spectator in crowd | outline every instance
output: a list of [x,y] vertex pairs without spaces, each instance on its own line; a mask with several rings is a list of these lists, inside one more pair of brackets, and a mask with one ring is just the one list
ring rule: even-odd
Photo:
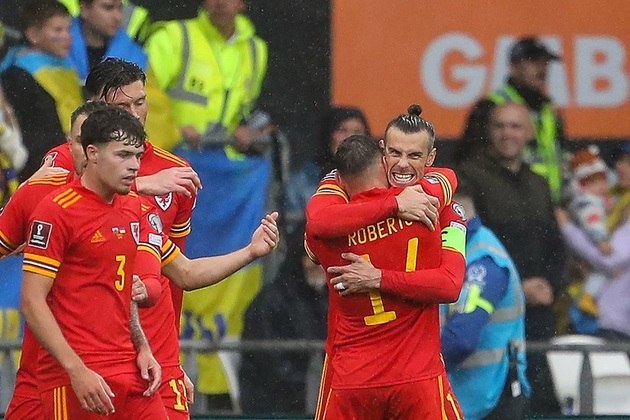
[[[524,151],[533,134],[533,130],[527,106],[512,102],[506,102],[493,108],[490,113],[488,147],[481,152],[476,160],[460,164],[458,175],[469,182],[474,190],[474,202],[480,218],[501,240],[512,257],[520,275],[526,301],[526,336],[528,340],[545,340],[555,336],[555,322],[553,310],[554,294],[562,284],[564,257],[564,246],[555,218],[549,187],[544,178],[532,171],[524,158]],[[552,391],[552,383],[544,354],[530,354],[528,361],[528,377],[532,383],[532,411],[538,414],[560,411]]]
[[[267,47],[265,41],[256,36],[254,26],[244,14],[245,4],[243,0],[203,0],[197,17],[188,20],[168,22],[156,28],[145,44],[150,63],[162,88],[168,92],[182,143],[176,152],[189,161],[200,177],[205,188],[197,196],[197,209],[192,220],[192,231],[187,245],[190,257],[228,253],[243,246],[249,241],[248,234],[257,226],[264,211],[271,170],[271,160],[268,154],[273,126],[264,114],[253,112],[267,68]],[[187,294],[184,304],[185,321],[182,333],[185,338],[204,337],[217,341],[238,339],[242,333],[244,312],[260,288],[262,268],[260,264],[254,263],[233,275],[233,279],[208,289]],[[221,354],[213,353],[198,357],[199,376],[197,390],[206,395],[210,409],[231,410],[236,396],[236,363],[234,354]],[[214,239],[211,245],[207,240],[208,236]],[[232,226],[240,226],[236,232]]]
[[527,36],[518,40],[512,47],[509,54],[510,65],[508,79],[504,85],[478,102],[469,114],[464,133],[457,149],[455,159],[459,162],[472,159],[482,153],[490,140],[488,126],[491,110],[498,105],[508,102],[512,102],[526,105],[531,114],[535,129],[534,135],[523,150],[523,160],[528,163],[532,171],[547,179],[554,202],[559,202],[562,184],[562,171],[561,148],[565,139],[562,121],[551,100],[545,93],[549,64],[560,59],[558,55],[549,50],[538,38]]
[[21,135],[18,124],[12,109],[6,100],[0,86],[0,209],[6,203],[19,184],[17,180],[17,171],[21,170],[24,166],[28,157],[28,153],[22,142]]
[[[526,419],[527,397],[530,393],[529,383],[526,377],[525,334],[525,300],[517,270],[506,249],[492,231],[484,226],[476,213],[472,191],[465,182],[460,182],[455,198],[462,206],[468,219],[466,252],[467,264],[465,281],[457,303],[441,306],[442,322],[442,353],[453,389],[458,398],[465,418],[469,420],[482,419]],[[497,355],[490,360],[484,354]]]
[[614,196],[617,200],[609,217],[610,249],[608,253],[604,253],[577,224],[573,222],[566,210],[556,209],[556,215],[567,246],[579,257],[583,259],[595,269],[600,271],[606,276],[606,280],[601,291],[597,297],[598,315],[597,319],[598,327],[598,334],[605,338],[613,341],[630,340],[630,305],[627,298],[630,293],[630,248],[628,241],[630,230],[630,208],[628,204],[628,189],[630,185],[630,149],[629,144],[625,144],[615,163],[618,185],[612,189]]
[[[137,5],[130,1],[123,0],[123,12],[122,10],[123,17],[121,26],[130,38],[141,44],[146,38],[149,32],[151,24],[151,20],[149,12],[146,8]],[[79,16],[80,11],[80,0],[57,0],[65,5],[73,17]]]
[[[293,232],[287,240],[288,253],[275,279],[271,283],[266,284],[247,310],[244,323],[243,339],[284,340],[299,339],[324,340],[326,335],[327,293],[326,276],[321,266],[315,264],[308,258],[303,245],[304,233],[303,229]],[[319,352],[286,352],[275,350],[263,352],[243,352],[240,373],[241,404],[244,413],[248,415],[300,415],[314,413],[323,357]]]
[[[141,46],[129,36],[125,30],[126,16],[124,12],[129,10],[124,7],[122,0],[79,0],[80,11],[79,16],[73,19],[71,26],[72,44],[69,57],[81,80],[84,84],[89,72],[102,60],[109,57],[117,57],[137,64],[147,75],[146,89],[147,93],[147,105],[150,111],[145,126],[149,137],[153,143],[168,150],[172,148],[178,138],[177,132],[166,93],[160,88],[154,75],[149,65],[147,56]],[[95,93],[90,91],[87,95]]]
[[607,279],[597,299],[598,313],[598,334],[612,341],[625,341],[630,340],[630,322],[630,306],[627,298],[630,293],[630,267],[628,263],[630,259],[628,239],[630,234],[630,224],[627,216],[612,233],[610,242],[611,248],[610,254],[605,254],[588,238],[586,234],[573,223],[565,210],[557,209],[558,219],[565,241],[572,251],[585,260],[592,266],[606,274]]
[[28,151],[28,159],[19,174],[20,180],[25,180],[37,170],[46,151],[57,144],[63,143],[69,130],[70,115],[75,108],[83,102],[78,77],[67,57],[70,46],[70,16],[64,6],[53,0],[32,0],[24,4],[21,20],[26,44],[14,47],[7,55],[0,66],[3,71],[1,77],[2,85],[8,101],[14,109],[21,131],[23,142]]
[[304,222],[304,210],[308,201],[317,188],[319,182],[325,174],[333,169],[333,156],[342,140],[354,134],[370,135],[370,131],[367,119],[363,111],[355,107],[340,106],[330,108],[322,122],[320,140],[316,150],[315,159],[306,161],[298,170],[291,174],[287,190],[286,217],[289,226],[287,231],[293,231],[295,226]]
[[[606,222],[608,212],[612,204],[612,197],[608,180],[608,167],[600,157],[598,151],[595,147],[579,150],[571,157],[571,180],[569,186],[571,195],[568,208],[572,219],[576,224],[599,249],[604,254],[610,254],[609,231]],[[584,282],[582,292],[577,305],[580,310],[592,316],[596,316],[598,311],[596,301],[597,296],[603,287],[606,280],[605,276],[595,270],[588,273]]]
[[621,223],[625,221],[628,212],[630,208],[630,142],[626,142],[618,153],[615,159],[615,172],[617,176],[616,185],[612,188],[611,193],[613,197],[614,203],[607,222],[609,231],[615,230]]

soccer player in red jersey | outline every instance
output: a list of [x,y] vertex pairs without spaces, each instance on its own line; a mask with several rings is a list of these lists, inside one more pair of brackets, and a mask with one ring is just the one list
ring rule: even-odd
[[[223,279],[257,258],[266,255],[278,245],[279,237],[276,223],[277,213],[267,216],[253,235],[251,243],[246,247],[226,255],[188,260],[168,238],[163,238],[163,272],[180,287],[186,290],[192,290],[213,284]],[[0,216],[0,257],[15,251],[16,247],[24,242],[29,218],[39,201],[49,193],[70,181],[78,174],[82,173],[86,163],[86,159],[80,141],[81,125],[88,115],[97,110],[107,108],[103,102],[89,102],[76,109],[72,116],[72,128],[68,143],[68,147],[75,171],[68,172],[40,179],[31,179],[17,191]],[[43,417],[37,386],[36,375],[38,343],[25,325],[20,368],[17,375],[15,389],[5,419],[12,420]],[[136,258],[136,267],[143,269],[151,264],[152,256],[140,252]],[[185,395],[180,395],[172,406],[187,406]],[[170,293],[157,293],[159,297],[166,297],[166,302],[170,304]],[[168,283],[161,282],[158,286],[168,291]],[[148,263],[144,262],[149,257]]]
[[[187,162],[171,153],[152,145],[148,139],[145,143],[145,150],[135,186],[141,193],[153,195],[152,200],[161,219],[164,231],[181,250],[185,250],[185,238],[190,232],[190,222],[195,202],[195,195],[190,193],[199,185],[198,177]],[[163,383],[160,391],[171,420],[185,420],[189,418],[188,402],[192,402],[194,386],[182,370],[179,361],[179,324],[183,294],[180,287],[164,278],[162,282],[167,288],[153,307],[141,309],[141,319],[155,356],[163,368]],[[145,88],[146,77],[143,71],[136,64],[116,58],[108,58],[93,68],[86,79],[86,90],[91,99],[96,101],[100,100],[120,106],[135,116],[144,124],[148,113]],[[65,144],[50,151],[46,156],[55,157],[55,165],[71,162],[67,157],[69,149]],[[165,175],[171,181],[166,183],[167,193],[155,186],[163,184]],[[171,302],[167,302],[163,295],[171,295]],[[186,404],[180,403],[183,395]],[[165,325],[174,325],[171,330]]]
[[[162,373],[147,344],[139,347],[136,338],[141,330],[130,322],[134,313],[131,301],[131,278],[139,242],[143,209],[137,196],[128,194],[137,173],[146,135],[140,121],[118,107],[110,107],[92,113],[82,125],[81,139],[88,162],[82,176],[65,187],[46,196],[33,212],[25,251],[21,306],[25,319],[42,346],[39,352],[37,377],[45,418],[85,419],[105,415],[151,419],[168,418],[160,399],[154,392],[159,386]],[[148,247],[161,247],[161,243],[150,238]],[[159,263],[157,259],[155,276],[159,276]]]
[[[334,330],[329,332],[327,352],[334,372],[329,393],[323,396],[321,419],[357,418],[366,419],[399,418],[407,419],[458,418],[459,410],[444,373],[444,366],[440,356],[438,303],[457,300],[465,267],[462,251],[465,240],[465,225],[456,221],[462,218],[454,213],[441,238],[439,232],[432,232],[422,224],[391,217],[363,227],[345,237],[329,240],[311,239],[307,227],[307,246],[325,268],[343,263],[341,252],[352,252],[370,260],[376,266],[398,272],[412,272],[413,277],[400,277],[389,283],[384,279],[370,286],[337,284],[331,287],[331,318],[335,317]],[[340,145],[335,159],[341,182],[354,202],[360,203],[382,198],[390,193],[382,162],[382,154],[376,142],[364,136],[352,136]],[[346,295],[335,294],[333,290],[339,290]],[[443,215],[453,210],[448,206]]]
[[[192,402],[193,392],[193,385],[183,371],[179,361],[179,325],[183,295],[182,289],[166,279],[162,282],[167,285],[166,295],[171,295],[171,302],[167,302],[162,296],[154,307],[141,310],[141,321],[156,357],[163,369],[163,382],[160,392],[172,420],[187,420],[190,416],[187,404],[180,403],[183,395],[188,402]],[[145,86],[146,77],[143,71],[133,63],[114,58],[108,58],[93,68],[86,80],[86,89],[94,100],[101,100],[124,108],[144,123],[147,113]],[[184,252],[185,240],[190,231],[190,222],[196,196],[180,192],[176,193],[171,192],[151,198],[163,223],[164,232]],[[187,162],[169,152],[154,146],[147,140],[139,173],[140,177],[156,174],[165,169],[178,171],[193,170]]]

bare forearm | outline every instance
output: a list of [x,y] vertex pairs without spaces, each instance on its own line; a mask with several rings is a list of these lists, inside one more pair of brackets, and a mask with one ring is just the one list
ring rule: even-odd
[[164,274],[180,288],[190,291],[216,284],[256,259],[255,255],[250,250],[250,246],[245,247],[225,255],[199,258],[191,260],[180,254],[169,264],[162,269]]
[[138,306],[136,302],[131,302],[130,313],[130,324],[131,338],[133,343],[136,350],[140,350],[144,348],[149,348],[149,344],[145,334],[141,326],[139,317]]
[[83,366],[83,362],[64,337],[58,324],[45,300],[33,301],[29,300],[28,297],[23,297],[22,304],[22,311],[29,328],[33,331],[39,342],[60,364],[67,372],[69,372]]

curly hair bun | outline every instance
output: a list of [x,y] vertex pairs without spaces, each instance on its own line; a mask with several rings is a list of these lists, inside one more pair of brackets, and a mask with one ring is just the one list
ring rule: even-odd
[[413,104],[408,107],[408,114],[413,115],[420,116],[422,112],[422,108],[420,105],[416,104]]

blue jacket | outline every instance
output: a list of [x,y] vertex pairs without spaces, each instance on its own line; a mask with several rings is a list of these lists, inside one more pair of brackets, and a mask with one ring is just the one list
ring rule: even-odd
[[[115,57],[130,61],[138,65],[146,72],[148,65],[148,58],[142,47],[129,37],[123,28],[120,28],[114,36],[108,40],[107,47],[103,58]],[[88,59],[87,48],[81,28],[82,22],[78,17],[73,20],[70,30],[72,39],[72,44],[69,57],[73,65],[76,69],[83,84],[90,70]]]
[[529,396],[530,387],[526,377],[524,314],[524,297],[518,273],[507,252],[496,236],[475,217],[468,222],[468,233],[466,250],[467,258],[467,272],[464,286],[457,302],[450,305],[442,305],[441,310],[443,316],[442,349],[450,381],[467,420],[481,419],[490,413],[496,406],[506,383],[509,365],[508,348],[510,343],[517,347],[517,372],[522,391]]

